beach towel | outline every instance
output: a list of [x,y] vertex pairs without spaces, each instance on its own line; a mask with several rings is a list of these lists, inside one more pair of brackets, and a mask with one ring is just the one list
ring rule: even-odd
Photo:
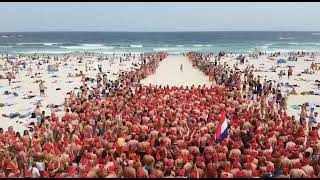
[[320,92],[314,92],[314,95],[320,96]]
[[17,86],[12,88],[10,89],[17,89],[21,88],[21,86]]
[[20,114],[19,118],[26,118],[30,116],[32,114],[29,112],[26,113],[21,115]]
[[311,104],[310,103],[309,108],[319,108],[320,106],[319,104]]
[[35,95],[30,95],[26,97],[21,98],[24,99],[30,99],[35,97]]
[[292,109],[299,110],[300,108],[300,106],[298,105],[292,105],[290,106]]
[[312,91],[304,91],[306,92],[302,92],[301,95],[314,95],[314,92]]
[[11,119],[15,118],[21,115],[18,113],[11,113],[6,117],[9,117]]
[[303,79],[304,78],[301,78],[297,79],[293,79],[297,81],[311,82],[311,80]]
[[41,123],[42,117],[38,115],[37,117],[36,115],[37,123],[39,126]]
[[60,70],[56,67],[51,65],[49,65],[47,70],[50,72],[56,72]]

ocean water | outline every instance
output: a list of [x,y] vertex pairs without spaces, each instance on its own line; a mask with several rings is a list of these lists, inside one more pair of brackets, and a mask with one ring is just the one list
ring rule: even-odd
[[17,33],[0,33],[0,54],[8,54],[12,55],[21,54],[31,54],[35,53],[54,54],[85,52],[91,52],[107,54],[131,52],[133,53],[165,51],[174,54],[179,54],[190,51],[208,52],[212,52],[216,53],[222,51],[236,53],[249,53],[257,51],[272,52],[309,51],[316,52],[320,52],[320,32],[26,32],[24,33],[21,32]]

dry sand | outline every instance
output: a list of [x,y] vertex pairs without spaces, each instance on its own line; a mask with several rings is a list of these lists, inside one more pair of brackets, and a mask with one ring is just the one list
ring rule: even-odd
[[[197,69],[193,68],[192,65],[187,58],[188,57],[178,56],[169,56],[168,58],[162,61],[157,69],[155,74],[151,75],[145,79],[140,82],[144,85],[150,85],[148,84],[157,85],[181,86],[203,85],[203,84],[210,85],[212,84],[209,80],[207,76],[205,76],[202,72]],[[180,65],[182,64],[183,66],[183,71],[180,70]]]

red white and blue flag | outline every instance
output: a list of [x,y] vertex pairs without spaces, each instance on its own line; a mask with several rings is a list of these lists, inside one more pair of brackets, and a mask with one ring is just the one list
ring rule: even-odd
[[222,113],[221,116],[221,118],[218,125],[216,133],[216,144],[220,144],[228,135],[228,125],[227,120],[228,120],[225,113]]

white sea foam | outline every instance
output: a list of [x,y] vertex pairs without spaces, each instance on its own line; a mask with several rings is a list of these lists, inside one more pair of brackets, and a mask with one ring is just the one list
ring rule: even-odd
[[169,48],[154,48],[151,50],[158,51],[169,51]]
[[121,54],[119,55],[127,53],[136,54],[140,54],[144,52],[137,52],[123,51],[117,51],[119,52],[111,51],[103,51],[105,52],[101,52],[99,53],[106,54],[114,54],[118,55]]
[[17,43],[17,45],[42,45],[49,46],[63,44],[61,43],[40,43],[34,42],[36,43]]
[[287,43],[290,45],[298,45],[302,43],[300,43]]
[[130,45],[130,47],[140,48],[144,46],[140,44],[132,44],[134,45]]
[[151,50],[155,51],[159,51],[157,52],[161,51],[170,52],[170,54],[173,52],[179,52],[177,51],[181,52],[193,50],[191,48],[177,47],[169,47],[167,48],[154,48]]
[[260,46],[261,49],[268,49],[270,47],[267,45],[263,45],[265,46]]
[[319,50],[317,49],[272,49],[264,52],[268,53],[279,52],[283,53],[294,52],[302,52],[300,51],[307,52],[319,52]]
[[184,47],[184,45],[175,45],[178,47]]
[[114,47],[112,46],[104,46],[100,44],[82,44],[79,46],[59,46],[60,48],[74,50],[107,50],[114,49]]
[[47,46],[58,45],[62,43],[45,43],[43,45]]
[[310,44],[319,46],[320,44],[320,43],[310,43]]
[[295,42],[291,43],[287,43],[290,45],[320,45],[320,43],[302,43]]
[[42,54],[60,54],[71,53],[75,51],[64,51],[48,50],[42,50],[40,51],[37,50],[33,51],[20,51],[16,53],[27,54],[35,54],[33,53]]
[[296,38],[291,37],[281,37],[278,39],[283,40],[292,40]]
[[88,47],[86,46],[95,47],[101,47],[105,45],[102,44],[80,44],[81,46],[85,46]]
[[202,47],[204,45],[200,44],[196,44],[192,46],[196,47]]

